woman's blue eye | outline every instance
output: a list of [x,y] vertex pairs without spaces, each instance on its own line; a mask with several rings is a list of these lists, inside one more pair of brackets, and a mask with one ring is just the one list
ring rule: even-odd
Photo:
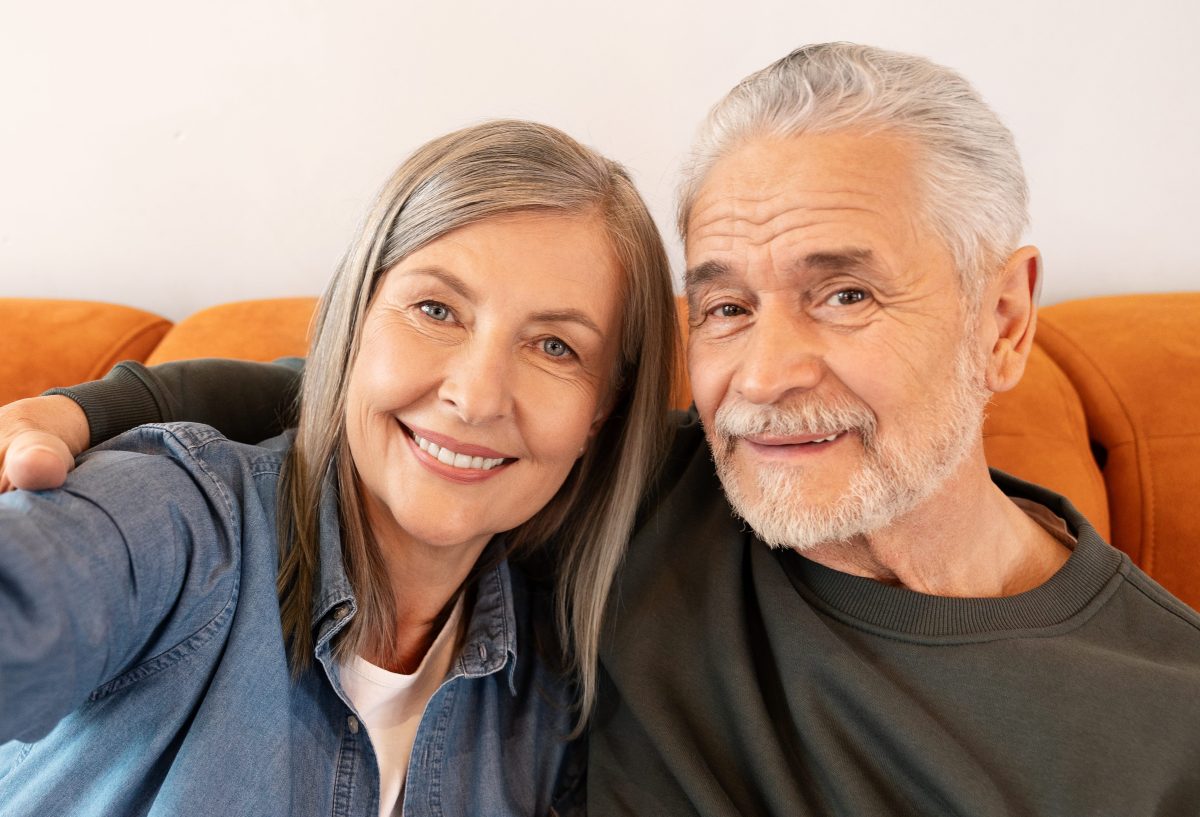
[[557,338],[547,338],[542,341],[542,348],[545,353],[552,357],[564,357],[572,353],[572,351],[569,346]]
[[449,319],[451,315],[450,309],[443,304],[436,302],[423,302],[419,307],[422,312],[436,321],[445,321]]

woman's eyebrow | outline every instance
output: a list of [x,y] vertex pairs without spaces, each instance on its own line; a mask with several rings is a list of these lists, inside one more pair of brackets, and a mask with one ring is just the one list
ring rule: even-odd
[[432,277],[440,281],[456,293],[466,299],[472,301],[476,300],[474,291],[460,278],[444,268],[436,266],[422,267],[404,271],[405,277],[422,275]]
[[[555,310],[542,310],[529,316],[530,321],[542,323],[568,322],[578,324],[603,338],[604,334],[602,330],[590,316],[581,310],[572,308]],[[464,298],[473,302],[477,300],[475,291],[460,278],[444,268],[435,266],[410,269],[404,272],[404,276],[428,276],[436,279]]]
[[602,338],[604,334],[598,325],[585,313],[579,309],[567,308],[569,309],[542,311],[530,315],[532,321],[540,323],[549,323],[568,322],[575,323],[593,332]]

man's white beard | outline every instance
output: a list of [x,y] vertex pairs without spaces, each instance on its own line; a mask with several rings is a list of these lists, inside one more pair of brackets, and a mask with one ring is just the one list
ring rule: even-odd
[[[749,524],[760,539],[771,546],[805,550],[826,543],[842,542],[880,530],[917,507],[942,486],[980,439],[985,405],[990,395],[983,383],[984,362],[973,357],[968,343],[963,343],[955,362],[953,380],[943,394],[935,394],[885,440],[877,437],[877,419],[867,406],[851,398],[822,399],[812,395],[780,405],[754,405],[742,402],[725,403],[718,411],[708,435],[719,478],[734,512]],[[814,505],[807,502],[805,484],[813,485],[812,467],[786,464],[759,464],[753,473],[739,472],[733,458],[740,437],[753,434],[788,435],[827,435],[841,431],[858,432],[864,455],[862,464],[852,477],[845,491],[830,503]],[[745,491],[742,482],[752,477],[757,484],[757,497]]]

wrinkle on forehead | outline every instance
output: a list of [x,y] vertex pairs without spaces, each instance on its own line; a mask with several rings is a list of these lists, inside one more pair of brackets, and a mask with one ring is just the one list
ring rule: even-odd
[[[697,227],[723,219],[730,219],[758,226],[764,225],[783,212],[800,209],[814,213],[843,210],[876,212],[879,206],[860,206],[850,202],[859,199],[882,199],[883,195],[869,189],[840,189],[824,191],[789,187],[776,193],[757,195],[760,191],[747,188],[747,182],[743,179],[740,183],[719,185],[715,190],[706,186],[693,208],[690,221]],[[838,197],[851,200],[838,202]],[[776,183],[785,184],[784,179]]]
[[[884,228],[884,239],[917,239],[920,229],[913,147],[906,140],[891,136],[867,136],[847,133],[755,140],[717,162],[701,188],[690,213],[687,233],[688,245],[714,238],[725,241],[732,236],[758,246],[780,233],[827,223],[835,229],[842,215],[849,216],[847,227]],[[788,218],[799,218],[812,223],[788,224]]]

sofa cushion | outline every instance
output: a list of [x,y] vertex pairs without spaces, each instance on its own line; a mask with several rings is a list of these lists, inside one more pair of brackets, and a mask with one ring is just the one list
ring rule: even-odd
[[289,356],[305,356],[308,332],[318,299],[311,297],[300,297],[243,301],[224,304],[199,311],[179,322],[162,340],[146,362],[152,365],[174,360],[205,357],[220,357],[246,360],[267,361]]
[[989,465],[1062,494],[1086,517],[1103,537],[1109,538],[1110,524],[1105,483],[1090,447],[1082,402],[1071,381],[1041,346],[1039,341],[1035,341],[1022,379],[1013,390],[992,396],[984,426],[984,449]]
[[127,359],[145,360],[171,326],[165,318],[135,308],[87,301],[44,299],[0,298],[0,321],[9,353],[0,356],[0,404],[41,393],[51,387],[69,385],[100,377],[119,361]]
[[1195,553],[1200,541],[1200,519],[1196,507],[1200,479],[1200,292],[1106,297],[1061,303],[1043,310],[1038,334],[1044,347],[1075,384],[1086,415],[1089,435],[1103,454],[1103,473],[1109,498],[1113,542],[1171,592],[1200,609],[1200,562]]

